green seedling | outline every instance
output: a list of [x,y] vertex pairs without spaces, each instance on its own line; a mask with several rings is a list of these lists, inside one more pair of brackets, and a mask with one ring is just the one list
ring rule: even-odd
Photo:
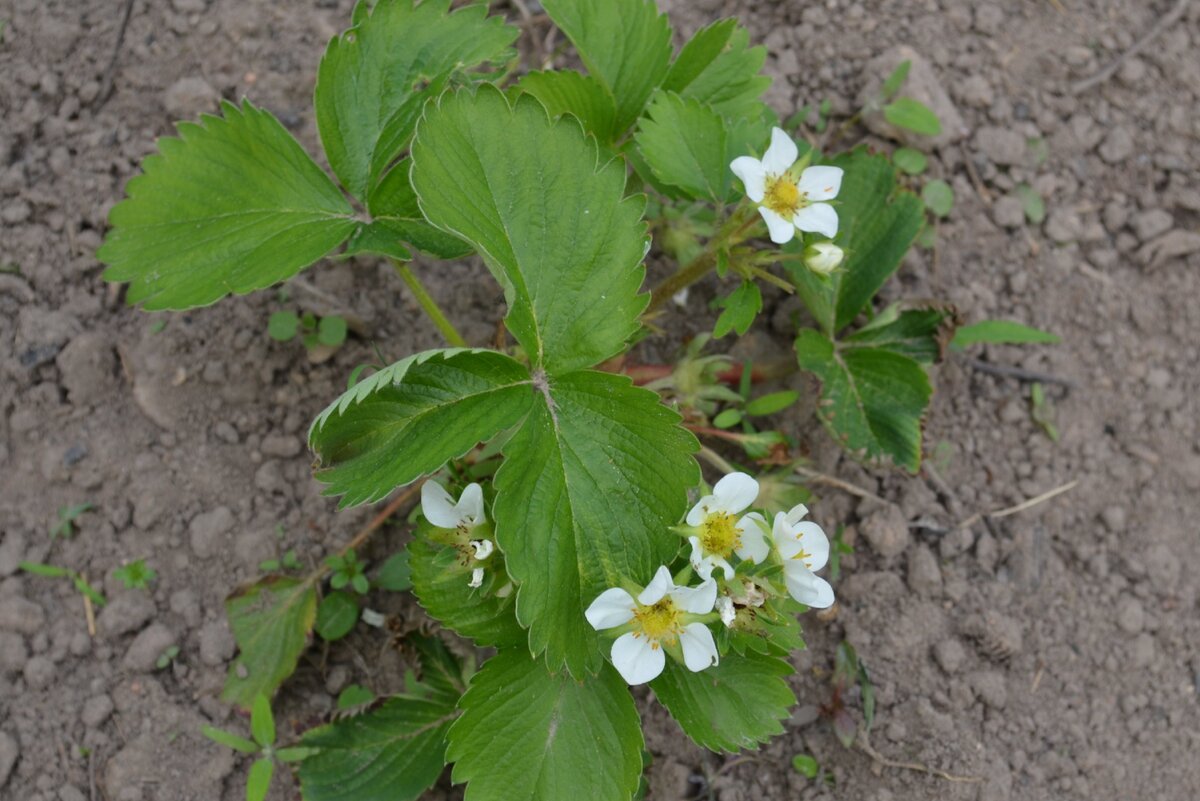
[[60,537],[66,539],[71,538],[78,530],[78,519],[84,514],[94,509],[94,505],[88,502],[65,506],[60,508],[57,514],[58,518],[57,523],[50,529],[50,536],[52,540]]
[[1060,433],[1055,421],[1057,415],[1053,406],[1046,397],[1042,384],[1038,382],[1033,382],[1030,388],[1031,418],[1053,442],[1058,442],[1060,438]]
[[281,570],[296,572],[303,569],[302,563],[300,562],[294,549],[289,549],[279,559],[271,559],[265,560],[258,565],[260,572],[267,573],[277,572]]
[[243,754],[258,755],[249,772],[246,789],[246,801],[264,801],[274,774],[276,762],[289,763],[299,762],[317,753],[318,749],[301,746],[277,748],[275,724],[269,701],[264,695],[256,696],[251,712],[251,739],[209,726],[202,727],[203,734],[215,742]]
[[155,664],[157,669],[162,670],[170,666],[178,656],[181,648],[177,645],[171,645],[162,652],[157,659]]
[[337,347],[344,343],[348,330],[346,320],[339,316],[328,316],[319,318],[313,314],[307,312],[299,315],[291,310],[272,313],[268,323],[268,334],[274,340],[284,342],[300,337],[306,348],[310,350],[319,346]]
[[146,590],[157,577],[156,571],[146,565],[144,560],[140,559],[113,570],[113,577],[121,582],[126,589],[137,589]]
[[337,591],[349,585],[356,593],[365,594],[370,590],[370,583],[363,572],[364,566],[358,559],[353,549],[349,549],[343,554],[338,554],[326,558],[325,563],[332,571],[330,582],[332,588]]
[[98,606],[106,605],[106,599],[102,594],[89,584],[82,574],[69,569],[49,564],[24,561],[19,563],[19,567],[26,572],[48,578],[68,578],[77,591]]

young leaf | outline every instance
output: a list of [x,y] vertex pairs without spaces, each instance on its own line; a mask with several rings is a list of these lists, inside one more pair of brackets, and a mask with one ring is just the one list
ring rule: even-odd
[[672,52],[671,29],[666,15],[659,13],[653,0],[545,0],[542,5],[555,23],[574,44],[590,74],[604,84],[615,99],[617,111],[615,128],[618,132],[626,130],[641,113],[653,91],[666,75]]
[[266,747],[274,744],[276,736],[275,725],[269,699],[264,694],[255,696],[251,711],[251,731],[255,741],[259,746]]
[[419,539],[410,544],[413,591],[421,605],[429,615],[460,635],[471,639],[481,646],[503,646],[524,644],[528,636],[517,622],[515,615],[515,592],[501,599],[494,595],[480,596],[468,587],[470,571],[461,565],[457,551],[452,548],[441,548]]
[[300,762],[318,753],[320,749],[300,747],[288,747],[275,750],[274,755],[277,760],[284,763]]
[[954,203],[954,195],[953,190],[948,183],[938,178],[927,182],[922,190],[922,198],[927,208],[938,217],[944,218],[950,214]]
[[885,106],[883,112],[886,120],[893,125],[906,129],[925,136],[935,136],[941,133],[942,128],[940,121],[934,112],[922,103],[909,97],[900,97]]
[[318,130],[331,166],[349,192],[364,202],[380,177],[408,143],[426,100],[443,92],[451,73],[487,62],[505,61],[519,32],[498,17],[488,17],[486,5],[471,5],[450,13],[450,0],[426,0],[415,6],[412,0],[380,0],[365,19],[330,42],[319,67],[315,97]]
[[347,321],[343,318],[338,316],[322,317],[318,325],[317,334],[318,342],[323,345],[334,347],[340,345],[345,341],[347,333]]
[[603,146],[610,144],[624,131],[617,130],[615,100],[607,88],[594,77],[571,70],[557,71],[537,71],[528,73],[517,82],[516,88],[537,98],[546,108],[553,119],[569,113],[579,119],[586,131],[593,134]]
[[685,44],[676,57],[661,87],[665,91],[680,92],[700,76],[724,51],[731,36],[738,26],[736,19],[728,18],[711,24],[701,29]]
[[792,762],[793,769],[802,775],[809,779],[815,779],[819,772],[819,764],[815,758],[806,754],[798,754],[793,757]]
[[1028,221],[1035,225],[1041,224],[1045,219],[1046,215],[1045,201],[1037,190],[1027,184],[1019,184],[1014,192],[1021,203],[1023,210]]
[[669,659],[662,675],[650,684],[656,697],[667,709],[686,734],[699,745],[714,751],[732,752],[745,748],[752,748],[783,732],[781,721],[796,700],[784,677],[794,672],[786,662],[775,657],[749,651],[741,656],[727,654],[717,666],[695,673]]
[[320,460],[314,477],[328,485],[326,494],[343,495],[342,507],[380,500],[392,490],[434,470],[523,419],[533,398],[532,382],[524,367],[509,357],[492,351],[452,349],[422,352],[406,358],[356,384],[318,416],[309,433],[310,444]]
[[361,226],[351,238],[344,253],[348,256],[366,252],[379,253],[403,261],[409,260],[412,256],[402,243],[406,242],[423,251],[442,259],[461,258],[474,250],[461,240],[434,227],[425,219],[410,181],[411,162],[405,158],[391,168],[371,190],[366,203],[373,220]]
[[[508,572],[518,581],[517,618],[530,629],[528,642],[535,655],[545,651],[552,671],[564,665],[578,678],[601,667],[600,639],[584,617],[584,609],[604,590],[628,580],[647,582],[659,565],[670,561],[679,548],[679,538],[666,530],[684,513],[687,489],[700,479],[692,454],[698,447],[694,437],[678,425],[679,415],[663,405],[654,393],[634,387],[626,377],[583,370],[553,379],[545,398],[535,402],[529,418],[504,448],[505,461],[494,479],[496,538],[506,558]],[[620,498],[620,509],[613,508],[614,498]]]
[[672,92],[660,92],[654,98],[645,116],[640,119],[635,139],[644,159],[660,182],[679,188],[693,198],[706,198],[719,203],[724,201],[730,188],[732,173],[729,168],[730,161],[740,153],[729,153],[725,123],[718,114],[698,101],[685,99]]
[[283,577],[269,577],[254,584],[241,588],[226,599],[225,606],[230,625],[241,652],[231,665],[221,699],[249,709],[258,695],[270,697],[286,677],[294,671],[300,655],[306,646],[315,618],[317,600],[315,587],[309,582]]
[[907,78],[911,68],[911,60],[904,60],[898,65],[882,84],[880,91],[880,95],[881,101],[885,103],[892,100],[899,92]]
[[325,641],[335,641],[349,634],[358,620],[359,612],[359,605],[352,596],[345,592],[335,591],[323,598],[318,607],[315,622],[315,630]]
[[294,311],[279,311],[271,314],[268,323],[268,336],[277,341],[290,341],[296,334],[299,327],[299,318]]
[[200,124],[180,123],[177,137],[158,140],[159,153],[144,160],[142,173],[127,184],[128,198],[114,207],[110,215],[111,229],[96,258],[110,266],[103,278],[115,282],[130,282],[127,299],[150,310],[189,308],[208,305],[230,293],[245,294],[293,276],[343,242],[356,226],[350,204],[283,126],[271,114],[244,101],[241,106],[223,102],[223,117],[203,116]]
[[264,801],[274,772],[274,762],[268,758],[263,758],[254,762],[251,766],[247,780],[246,791],[247,801]]
[[[800,263],[789,263],[790,272],[805,303],[824,329],[831,334],[848,325],[870,301],[887,279],[893,274],[924,223],[921,201],[908,191],[895,192],[895,171],[886,158],[856,151],[833,160],[832,164],[845,170],[838,206],[839,230],[835,241],[847,254],[843,267],[825,280],[818,278]],[[798,242],[789,248],[798,253],[804,247]]]
[[756,416],[763,416],[777,413],[796,403],[799,398],[799,392],[789,390],[772,393],[755,398],[746,404],[745,411],[747,415]]
[[461,92],[443,97],[422,119],[412,151],[414,185],[428,220],[474,245],[504,289],[509,312],[505,322],[534,364],[551,373],[592,366],[619,352],[639,328],[638,317],[649,297],[637,294],[645,272],[641,264],[647,245],[642,198],[625,198],[626,168],[617,160],[598,168],[596,143],[572,120],[551,121],[541,103],[523,94],[512,108],[500,90],[486,85],[474,93]]
[[893,161],[897,168],[910,175],[919,175],[927,169],[928,160],[925,154],[915,149],[903,147],[897,149],[893,154]]
[[985,320],[980,322],[962,327],[957,330],[951,343],[951,349],[960,350],[977,343],[1000,344],[1058,344],[1062,341],[1057,335],[1015,322],[1002,320]]
[[941,360],[960,320],[955,309],[948,305],[932,305],[927,308],[900,310],[895,306],[877,316],[873,322],[841,340],[846,345],[865,345],[886,349],[910,357],[923,364],[931,364]]
[[766,60],[767,52],[764,46],[749,47],[749,31],[739,26],[734,27],[722,52],[714,59],[694,78],[678,91],[684,96],[706,104],[723,117],[733,120],[758,118],[768,111],[758,99],[772,83],[771,78],[759,74]]
[[761,290],[754,281],[747,280],[742,282],[730,295],[718,302],[724,309],[714,325],[713,338],[720,338],[735,330],[739,336],[745,334],[762,308]]
[[391,591],[403,591],[410,590],[413,586],[411,578],[410,553],[406,548],[395,553],[384,562],[375,579],[375,585],[380,589]]
[[375,694],[368,689],[357,684],[351,684],[342,690],[337,699],[337,708],[340,710],[346,710],[365,705],[370,703],[375,700]]
[[933,390],[924,369],[916,360],[887,349],[874,347],[855,347],[838,350],[833,342],[816,331],[804,330],[797,339],[795,345],[801,367],[814,373],[822,381],[822,401],[818,406],[818,413],[826,427],[847,450],[873,458],[889,457],[898,465],[915,474],[920,465],[922,420]]
[[47,564],[24,561],[19,563],[19,568],[26,572],[43,577],[56,578],[68,577],[73,575],[73,571],[62,567]]
[[210,739],[231,749],[244,753],[257,753],[261,750],[258,744],[250,740],[214,727],[206,725],[202,727],[202,733]]
[[414,801],[436,782],[445,764],[446,736],[456,715],[457,695],[435,692],[423,697],[397,696],[389,699],[376,710],[311,730],[303,738],[303,746],[319,749],[319,753],[308,757],[300,764],[299,774],[304,801]]
[[485,663],[460,703],[463,714],[450,730],[447,758],[454,762],[452,780],[467,783],[466,801],[559,801],[570,798],[592,801],[628,801],[636,790],[641,776],[643,739],[637,711],[627,687],[613,669],[605,665],[599,675],[580,682],[565,674],[551,675],[540,661],[531,660],[524,648],[502,651]]

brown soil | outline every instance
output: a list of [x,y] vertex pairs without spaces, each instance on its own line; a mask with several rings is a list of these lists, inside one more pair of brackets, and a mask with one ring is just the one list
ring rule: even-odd
[[[814,516],[830,529],[842,521],[856,552],[845,562],[836,615],[805,620],[810,649],[795,657],[798,707],[784,735],[758,753],[724,759],[691,747],[660,708],[645,705],[653,799],[1164,799],[1200,796],[1200,616],[1197,611],[1200,378],[1200,183],[1200,2],[1103,84],[1075,96],[1069,88],[1122,53],[1176,3],[1121,0],[662,2],[685,31],[734,12],[771,48],[772,102],[781,113],[828,98],[843,118],[890,46],[911,45],[962,118],[930,162],[959,198],[933,252],[913,252],[889,294],[949,298],[971,319],[1015,318],[1061,334],[1059,347],[991,348],[971,356],[1066,378],[1073,387],[1047,386],[1063,437],[1053,443],[1029,417],[1028,385],[979,371],[960,353],[940,369],[928,431],[929,470],[917,477],[864,469],[841,456],[820,428],[806,421],[796,430],[818,469],[883,496],[886,504],[823,488]],[[439,343],[389,269],[371,261],[325,263],[288,286],[288,301],[271,291],[187,313],[151,317],[125,306],[92,257],[122,186],[171,123],[246,94],[275,113],[318,153],[310,99],[321,47],[349,19],[349,0],[281,4],[264,0],[137,0],[108,102],[96,104],[121,13],[112,0],[0,0],[0,267],[0,726],[0,797],[27,801],[241,799],[246,765],[199,736],[201,725],[242,726],[217,698],[232,648],[221,600],[263,560],[291,547],[312,561],[349,536],[369,512],[337,513],[310,477],[304,429],[376,343],[389,359]],[[332,649],[313,648],[280,699],[285,731],[298,731],[328,712],[339,689],[353,680],[385,692],[398,686],[400,659],[375,632],[360,632]],[[871,740],[879,755],[981,780],[963,783],[882,763],[840,745],[819,715],[837,642],[856,644],[878,688],[878,714]],[[472,341],[490,341],[501,296],[479,266],[440,263],[419,268]],[[265,334],[268,313],[284,306],[355,315],[364,333],[322,364],[310,364],[302,345],[272,343]],[[19,573],[20,559],[51,561],[82,571],[112,599],[89,638],[81,600],[67,585]],[[141,557],[159,572],[152,594],[125,592],[110,576],[116,566]],[[953,524],[974,514],[1011,506],[1073,480],[1075,489],[1026,511],[961,529]],[[1022,182],[1040,189],[1050,213],[1044,225],[1026,225],[1010,194]],[[60,506],[94,503],[69,541],[46,536]],[[766,335],[785,344],[791,303],[772,298]],[[830,782],[809,782],[789,767],[797,752],[816,756]],[[154,658],[172,643],[182,648],[171,668],[155,670]],[[404,535],[399,529],[382,534],[373,555],[387,554]],[[285,776],[270,797],[297,797]],[[403,598],[388,598],[385,609],[411,612]]]

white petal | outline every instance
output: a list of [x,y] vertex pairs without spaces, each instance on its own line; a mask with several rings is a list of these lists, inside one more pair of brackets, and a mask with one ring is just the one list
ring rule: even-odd
[[778,176],[782,175],[796,162],[798,155],[798,148],[794,141],[781,129],[777,127],[772,129],[771,143],[762,160],[762,166],[767,175]]
[[421,493],[422,500],[421,504],[424,515],[431,524],[437,527],[447,529],[453,529],[458,526],[459,518],[452,499],[446,490],[439,483],[432,481],[428,481],[422,486]]
[[776,244],[786,244],[795,236],[795,227],[793,222],[787,220],[780,215],[764,206],[760,206],[758,210],[768,227],[770,239]]
[[826,608],[834,604],[834,594],[831,585],[822,578],[814,574],[797,561],[785,562],[785,581],[789,594],[797,601],[813,608]]
[[758,564],[766,558],[769,552],[769,547],[759,523],[760,520],[765,527],[765,521],[757,512],[752,512],[742,518],[738,523],[738,528],[741,532],[741,545],[736,550],[737,555],[742,559]]
[[709,579],[696,588],[684,587],[674,588],[671,592],[672,600],[678,608],[685,612],[693,614],[706,614],[712,611],[716,598],[716,581]]
[[459,520],[472,527],[482,524],[486,519],[484,508],[482,489],[478,483],[471,483],[464,490],[455,508]]
[[485,560],[494,552],[494,544],[489,540],[472,540],[470,544],[474,551],[474,558],[478,560]]
[[722,621],[726,627],[730,627],[736,619],[736,611],[734,607],[732,599],[728,596],[722,596],[715,602],[715,608],[718,612]]
[[820,526],[812,521],[803,521],[795,525],[793,529],[802,549],[811,556],[803,560],[808,568],[813,571],[819,570],[827,564],[830,549],[829,540]]
[[469,587],[473,588],[477,588],[481,586],[484,578],[485,572],[484,568],[475,568],[472,572],[472,576],[468,584]]
[[732,514],[737,514],[753,504],[759,494],[759,485],[757,481],[747,474],[740,472],[733,472],[720,479],[714,487],[714,494],[722,510]]
[[798,554],[801,548],[800,542],[793,532],[793,525],[789,524],[787,513],[777,512],[774,520],[772,534],[776,549],[785,560],[789,560]]
[[670,571],[666,566],[660,566],[653,579],[637,597],[638,604],[649,606],[655,604],[675,588]]
[[802,504],[798,504],[786,513],[785,518],[788,524],[793,525],[801,521],[808,513],[808,509],[806,505]]
[[824,203],[815,203],[797,211],[792,221],[796,227],[803,231],[819,233],[830,238],[836,236],[838,228],[838,218],[836,210],[831,205]]
[[836,197],[840,189],[844,171],[840,168],[825,166],[813,166],[804,170],[798,182],[798,188],[807,198],[810,202],[828,200]]
[[633,685],[645,683],[657,677],[662,671],[665,665],[665,655],[658,643],[632,633],[627,633],[618,638],[613,644],[611,655],[614,666],[628,684]]
[[699,526],[707,516],[710,510],[719,508],[719,499],[714,495],[708,495],[701,498],[689,511],[686,517],[686,523],[690,526]]
[[742,180],[747,196],[754,202],[760,202],[765,194],[766,172],[763,167],[762,162],[752,157],[744,156],[736,159],[731,163],[730,168],[738,178]]
[[709,629],[702,623],[696,622],[687,625],[680,635],[680,642],[683,651],[685,664],[691,672],[698,672],[718,664],[719,657],[715,642]]
[[610,588],[595,599],[585,612],[585,617],[595,630],[603,630],[623,625],[634,617],[635,605],[633,597],[626,591],[620,588]]
[[366,624],[378,628],[383,626],[386,621],[386,616],[376,611],[369,608],[364,608],[361,614],[361,620]]

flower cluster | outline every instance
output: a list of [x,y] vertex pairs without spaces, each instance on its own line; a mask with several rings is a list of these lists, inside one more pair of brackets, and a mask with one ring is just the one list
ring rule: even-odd
[[[831,585],[816,574],[828,561],[830,543],[818,524],[804,519],[808,511],[804,504],[776,514],[771,525],[760,512],[749,511],[759,496],[759,483],[745,473],[732,473],[722,478],[688,513],[679,530],[691,545],[689,562],[675,576],[667,566],[660,566],[648,586],[606,589],[586,610],[585,616],[594,629],[618,634],[611,650],[612,663],[630,685],[651,681],[664,670],[668,654],[695,673],[718,664],[720,655],[709,625],[719,621],[728,629],[752,627],[758,611],[787,596],[809,607],[826,608],[835,602]],[[697,587],[685,586],[693,573],[701,580]],[[775,583],[782,577],[782,589]]]
[[486,573],[485,565],[496,548],[487,525],[482,488],[478,483],[470,483],[463,491],[456,503],[442,486],[433,481],[428,481],[421,488],[421,505],[423,514],[430,524],[446,533],[450,544],[458,550],[460,564],[472,570],[468,586],[472,588],[481,588]]

